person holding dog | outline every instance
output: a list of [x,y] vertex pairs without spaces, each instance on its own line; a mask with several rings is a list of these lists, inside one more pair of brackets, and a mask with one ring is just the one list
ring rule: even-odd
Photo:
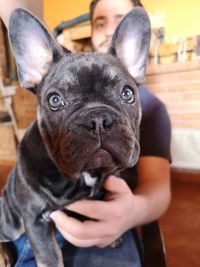
[[[164,105],[141,84],[139,87],[139,91],[142,108],[141,136],[140,140],[141,151],[139,160],[136,167],[125,171],[120,175],[125,179],[121,179],[112,175],[107,178],[103,185],[107,192],[107,199],[101,201],[85,200],[78,201],[66,206],[67,209],[86,216],[92,219],[89,224],[79,221],[74,218],[68,216],[60,210],[53,212],[50,216],[62,236],[59,235],[60,242],[66,246],[65,254],[66,266],[89,266],[97,267],[102,265],[106,267],[119,266],[139,267],[141,265],[136,245],[130,229],[150,222],[160,217],[164,212],[168,206],[170,201],[170,171],[169,167],[170,159],[170,122]],[[115,29],[121,19],[131,10],[136,6],[142,6],[141,1],[123,0],[92,0],[90,7],[92,30],[92,43],[94,51],[104,53],[107,51]],[[25,261],[29,262],[30,267],[35,266],[33,255],[31,258],[24,260],[20,267],[27,266]],[[113,248],[109,246],[121,237],[123,242],[119,244],[119,248]],[[64,242],[63,237],[68,241]]]
[[[65,215],[61,210],[50,214],[61,234],[71,243],[79,247],[87,247],[96,246],[104,249],[126,232],[130,236],[129,230],[134,227],[145,224],[157,219],[164,213],[168,206],[171,198],[170,183],[170,141],[171,131],[169,118],[164,105],[151,93],[141,84],[139,87],[139,92],[142,105],[142,117],[140,137],[141,152],[137,167],[120,174],[129,181],[130,188],[125,181],[114,176],[108,177],[104,184],[104,188],[109,192],[110,196],[109,201],[96,202],[88,200],[81,200],[67,206],[68,209],[87,216],[94,219],[93,224],[87,227],[87,224],[78,221]],[[142,6],[141,1],[129,0],[93,0],[90,5],[90,10],[92,30],[92,34],[91,38],[94,51],[104,53],[107,51],[115,29],[121,19],[132,9],[136,6]],[[139,266],[130,264],[129,266]],[[102,251],[97,249],[98,253]]]

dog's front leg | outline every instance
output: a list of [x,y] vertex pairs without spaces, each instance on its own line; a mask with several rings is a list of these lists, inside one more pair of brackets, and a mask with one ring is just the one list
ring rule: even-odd
[[26,233],[27,233],[30,242],[32,247],[33,253],[35,257],[37,265],[37,267],[64,267],[61,250],[60,249],[55,238],[54,227],[52,223],[44,220],[42,219],[37,219],[34,221],[29,218],[25,222]]

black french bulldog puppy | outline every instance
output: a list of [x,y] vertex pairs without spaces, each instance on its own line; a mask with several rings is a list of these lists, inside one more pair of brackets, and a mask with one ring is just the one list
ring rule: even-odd
[[139,128],[141,116],[141,111],[137,88],[137,84],[143,80],[148,56],[151,30],[149,19],[145,11],[140,8],[134,8],[121,22],[114,34],[108,54],[90,53],[63,53],[41,22],[26,10],[16,9],[11,16],[9,26],[9,36],[17,66],[19,78],[22,86],[36,95],[38,103],[37,121],[29,127],[19,147],[17,162],[9,176],[8,182],[3,192],[3,196],[0,200],[0,240],[3,242],[15,240],[25,231],[29,238],[38,267],[62,267],[63,263],[61,253],[55,240],[53,224],[48,216],[50,212],[59,209],[63,209],[65,205],[79,199],[86,198],[95,198],[102,189],[102,183],[109,174],[115,174],[122,170],[132,167],[137,161],[140,152],[139,143]]

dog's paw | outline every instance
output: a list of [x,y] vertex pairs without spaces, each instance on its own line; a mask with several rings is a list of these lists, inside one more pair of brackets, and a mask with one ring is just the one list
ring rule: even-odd
[[110,247],[114,248],[118,248],[121,247],[121,246],[123,242],[123,238],[121,237],[120,237],[112,243],[111,242]]
[[10,255],[7,250],[3,244],[4,243],[0,243],[0,266],[3,267],[11,267],[12,261]]

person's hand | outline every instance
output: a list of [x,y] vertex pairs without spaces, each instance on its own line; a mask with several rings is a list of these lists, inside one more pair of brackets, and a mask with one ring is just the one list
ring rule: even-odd
[[115,241],[127,230],[132,227],[132,218],[131,214],[133,214],[136,198],[124,180],[111,175],[104,183],[104,187],[108,192],[107,196],[105,201],[93,200],[81,200],[66,206],[67,209],[94,219],[92,220],[87,220],[82,222],[72,217],[67,216],[65,213],[59,210],[52,213],[50,216],[55,223],[58,230],[60,231],[64,238],[74,245],[81,247],[88,247],[93,246],[104,247],[110,245]]

